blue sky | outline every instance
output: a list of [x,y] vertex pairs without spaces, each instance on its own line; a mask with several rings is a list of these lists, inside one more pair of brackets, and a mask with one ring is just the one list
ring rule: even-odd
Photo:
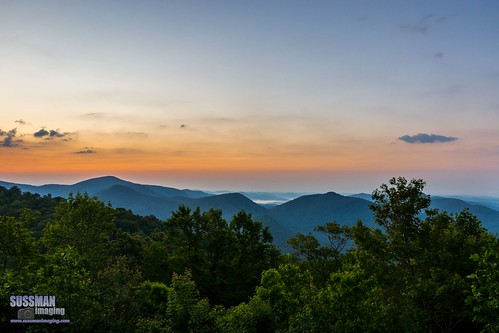
[[4,180],[28,180],[36,183],[77,181],[92,176],[111,174],[138,181],[182,187],[214,189],[318,191],[335,190],[339,192],[370,191],[393,176],[424,178],[433,193],[499,194],[499,4],[495,1],[250,1],[4,1],[0,2],[0,139],[0,158],[5,161],[0,173]]

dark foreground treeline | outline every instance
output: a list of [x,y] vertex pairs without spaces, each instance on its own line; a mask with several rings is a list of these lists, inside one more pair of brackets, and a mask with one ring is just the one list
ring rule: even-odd
[[[327,236],[329,244],[320,244],[314,236],[299,234],[289,240],[291,254],[281,254],[272,243],[272,238],[268,230],[246,213],[240,212],[228,223],[221,216],[221,211],[213,210],[202,213],[182,206],[165,222],[152,217],[141,217],[123,209],[114,209],[95,198],[80,194],[64,199],[21,192],[16,188],[0,190],[0,332],[7,332],[238,332],[458,332],[499,331],[499,242],[497,237],[487,232],[476,218],[466,210],[456,215],[429,209],[430,198],[423,193],[424,181],[394,178],[373,192],[375,219],[380,228],[368,228],[359,221],[354,227],[339,226],[334,221],[316,229]],[[56,306],[65,308],[65,317],[71,324],[11,324],[9,320],[17,318],[17,308],[11,307],[9,298],[14,295],[56,295]]]

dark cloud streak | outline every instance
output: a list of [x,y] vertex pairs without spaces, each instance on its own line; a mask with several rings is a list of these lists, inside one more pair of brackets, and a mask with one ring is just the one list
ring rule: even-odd
[[64,133],[59,132],[59,130],[51,130],[49,131],[43,128],[33,134],[33,136],[37,138],[41,138],[47,136],[51,138],[55,137],[60,138],[61,138],[69,134],[69,133],[66,132]]
[[40,130],[34,133],[33,136],[38,138],[43,137],[49,135],[49,132],[48,131],[44,129],[40,129]]
[[96,150],[86,147],[85,149],[75,152],[75,154],[96,154],[97,152]]
[[52,137],[63,137],[69,133],[61,133],[56,130],[50,130],[49,134],[51,138]]
[[411,136],[409,135],[405,135],[398,138],[398,139],[407,143],[413,144],[430,143],[441,143],[450,142],[458,140],[458,138],[457,137],[453,137],[433,134],[429,134],[419,133],[419,134]]

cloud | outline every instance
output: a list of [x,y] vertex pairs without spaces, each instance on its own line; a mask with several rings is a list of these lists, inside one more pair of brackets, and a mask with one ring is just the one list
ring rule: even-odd
[[19,123],[20,125],[24,125],[28,123],[22,119],[18,119],[20,120],[15,120],[15,123]]
[[51,138],[52,137],[63,137],[68,134],[70,133],[61,133],[57,130],[50,130],[49,134]]
[[95,154],[98,152],[92,148],[94,147],[85,147],[84,149],[79,151],[75,152],[75,154]]
[[147,137],[148,135],[147,133],[141,132],[127,132],[127,135],[131,137]]
[[409,135],[405,135],[398,138],[398,139],[407,143],[413,144],[424,143],[441,143],[455,141],[459,139],[456,137],[442,136],[444,135],[429,134],[419,133],[419,134],[411,136]]
[[444,58],[444,54],[442,52],[438,52],[434,54],[434,59],[438,60],[439,61],[443,60]]
[[47,130],[43,128],[33,134],[34,137],[41,138],[47,136],[50,138],[56,137],[60,138],[65,136],[69,134],[68,132],[62,133],[58,130]]
[[33,136],[39,138],[39,137],[43,137],[49,135],[49,132],[45,129],[40,129],[40,130],[34,133]]
[[448,19],[448,16],[437,15],[433,14],[427,14],[419,19],[417,22],[399,24],[398,27],[400,30],[413,33],[420,33],[424,34],[431,28],[443,22]]
[[88,113],[83,115],[82,117],[85,118],[90,118],[99,119],[104,118],[105,114],[101,112],[95,112],[91,113]]
[[21,140],[14,140],[15,137],[17,133],[17,127],[6,132],[1,130],[0,131],[0,136],[5,136],[1,145],[4,147],[12,147],[17,146],[23,141]]

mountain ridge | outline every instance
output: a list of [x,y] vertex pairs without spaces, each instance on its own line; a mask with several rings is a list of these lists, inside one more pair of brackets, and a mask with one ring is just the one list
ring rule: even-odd
[[[253,215],[254,219],[260,221],[271,230],[277,245],[282,248],[286,246],[287,239],[298,232],[307,233],[312,232],[316,226],[334,221],[342,225],[353,225],[357,220],[361,220],[367,225],[374,225],[372,211],[368,208],[372,202],[368,199],[369,195],[365,193],[346,196],[331,191],[323,194],[309,194],[298,197],[278,205],[268,206],[257,204],[253,195],[251,200],[243,192],[212,194],[197,190],[179,189],[163,186],[138,184],[112,176],[105,176],[84,180],[71,185],[50,184],[37,186],[0,181],[0,186],[9,188],[15,186],[22,191],[46,195],[67,197],[70,193],[85,192],[107,203],[111,203],[113,207],[129,209],[141,216],[153,215],[161,219],[167,219],[181,204],[195,210],[198,206],[203,212],[212,209],[221,209],[225,220],[230,221],[233,215],[242,210]],[[434,196],[432,200],[432,207],[450,212],[455,213],[467,208],[482,221],[483,225],[492,232],[499,232],[499,211],[486,206],[475,203],[470,203],[462,199]]]

